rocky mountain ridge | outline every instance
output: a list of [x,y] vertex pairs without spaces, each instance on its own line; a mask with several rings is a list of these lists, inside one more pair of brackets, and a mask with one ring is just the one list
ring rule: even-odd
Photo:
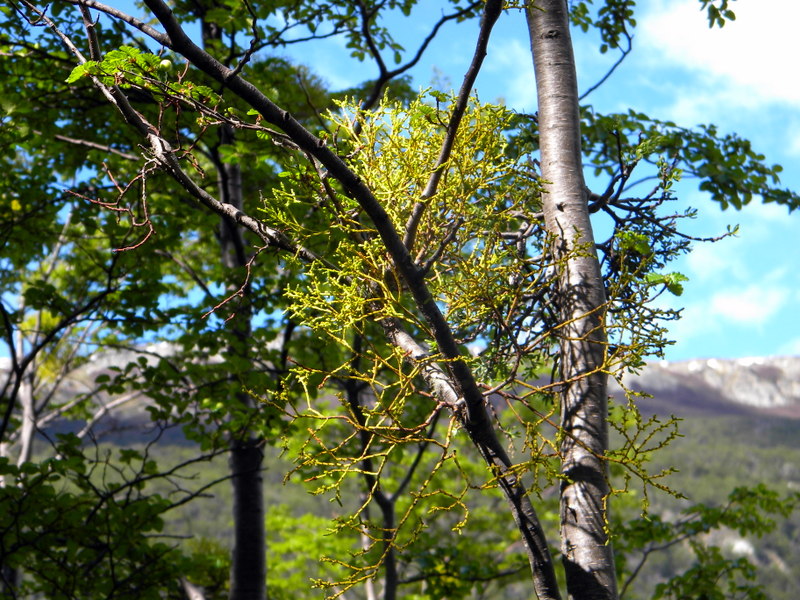
[[[662,361],[649,363],[637,374],[629,374],[624,381],[627,388],[649,394],[652,398],[642,397],[638,402],[642,412],[683,416],[725,414],[756,415],[800,419],[800,357],[753,357],[734,359],[699,359],[677,362]],[[612,386],[612,394],[620,400],[624,395],[618,386]]]
[[[746,415],[795,419],[800,420],[800,356],[792,357],[761,357],[730,359],[698,359],[676,362],[663,361],[647,363],[638,373],[625,375],[624,384],[628,389],[646,394],[636,400],[643,414],[674,415],[678,417],[726,415]],[[86,393],[92,389],[94,379],[102,373],[110,373],[109,366],[122,364],[135,359],[134,352],[116,352],[99,355],[71,374],[59,390],[59,401],[66,401],[68,397]],[[127,410],[117,411],[111,416],[126,421],[147,419],[142,401],[129,404]],[[619,402],[624,401],[625,394],[619,386],[612,382],[610,392]],[[9,371],[8,359],[0,358],[0,384]]]

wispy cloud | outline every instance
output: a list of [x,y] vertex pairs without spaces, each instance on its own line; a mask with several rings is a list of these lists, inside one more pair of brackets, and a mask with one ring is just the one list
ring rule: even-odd
[[762,285],[752,285],[743,289],[730,289],[718,292],[712,296],[709,302],[709,318],[719,318],[734,324],[751,327],[759,327],[770,321],[788,301],[790,294],[787,289],[780,287],[766,288]]
[[759,283],[742,288],[730,287],[719,291],[705,298],[692,301],[686,304],[680,320],[670,324],[668,337],[676,342],[669,353],[676,357],[718,356],[723,357],[744,356],[754,354],[791,354],[800,353],[800,338],[778,344],[781,335],[774,335],[778,331],[790,332],[795,324],[785,322],[786,312],[794,300],[789,287]]
[[800,301],[800,283],[794,269],[788,266],[800,259],[800,252],[791,241],[796,235],[796,219],[787,216],[786,208],[773,205],[752,204],[739,213],[722,212],[710,207],[705,212],[705,235],[713,234],[724,222],[741,221],[741,235],[715,243],[697,243],[690,254],[684,257],[674,265],[675,269],[689,276],[685,295],[671,300],[676,306],[684,306],[683,318],[669,327],[670,337],[678,342],[670,352],[670,356],[733,356],[757,353],[791,353],[788,348],[779,352],[778,348],[785,343],[779,340],[790,338],[797,329],[791,308]]
[[778,349],[777,354],[784,356],[793,356],[800,355],[800,336],[785,343]]
[[721,279],[727,279],[733,276],[739,279],[744,274],[735,272],[742,268],[742,262],[731,260],[731,256],[736,256],[744,243],[739,239],[725,240],[716,244],[703,244],[697,245],[685,260],[688,275],[691,281],[701,281],[705,283],[712,283]]
[[707,21],[696,0],[660,2],[658,8],[646,14],[640,23],[637,42],[652,50],[658,49],[658,57],[703,75],[708,89],[715,91],[715,96],[740,105],[758,102],[786,102],[800,107],[800,88],[789,67],[800,53],[800,39],[795,31],[800,18],[800,3],[795,0],[763,0],[759,2],[736,2],[731,5],[737,16],[736,21],[727,23],[723,28],[709,30]]
[[536,90],[530,49],[525,38],[514,37],[516,38],[500,38],[494,41],[492,50],[487,57],[485,69],[495,75],[503,75],[505,80],[504,89],[504,99],[507,106],[516,110],[525,111],[530,111],[535,109],[537,101],[536,96]]
[[[783,206],[753,202],[740,212],[728,211],[724,212],[708,206],[708,200],[694,195],[691,204],[703,207],[703,230],[691,232],[700,236],[714,236],[724,232],[727,225],[739,225],[739,234],[714,243],[695,243],[692,252],[680,261],[678,269],[683,270],[692,280],[708,285],[718,285],[727,282],[751,282],[756,279],[762,280],[770,276],[772,269],[765,269],[764,264],[775,264],[781,261],[763,262],[770,251],[780,253],[783,260],[785,252],[774,245],[779,241],[792,238],[796,233],[795,217],[787,217],[787,209]],[[798,251],[789,250],[790,254]]]

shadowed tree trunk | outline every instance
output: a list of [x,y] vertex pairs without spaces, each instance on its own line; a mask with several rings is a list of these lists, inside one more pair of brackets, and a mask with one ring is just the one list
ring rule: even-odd
[[608,487],[605,464],[602,458],[607,448],[607,378],[603,369],[607,343],[604,325],[605,293],[588,210],[586,189],[582,173],[579,108],[575,65],[570,36],[566,0],[537,0],[528,6],[527,15],[536,78],[542,177],[546,183],[543,204],[547,232],[553,236],[552,252],[559,265],[557,299],[560,323],[559,329],[561,378],[565,381],[561,396],[561,424],[565,432],[562,448],[562,471],[566,478],[561,485],[561,524],[562,558],[566,573],[568,597],[578,600],[613,599],[617,596],[613,555],[605,530]]
[[[266,600],[266,540],[262,469],[263,455],[263,441],[245,429],[232,434],[230,459],[233,493],[234,540],[232,554],[230,599],[235,600]],[[232,219],[223,217],[219,237],[223,264],[228,272],[240,277],[249,258],[241,229]],[[242,358],[248,359],[252,317],[247,286],[244,292],[243,304],[237,311],[236,317],[231,321],[235,340],[227,351]],[[242,210],[243,206],[241,171],[238,164],[220,164],[218,166],[220,195],[224,202]],[[254,401],[246,391],[236,392],[234,400],[244,410],[250,409]],[[222,126],[220,140],[221,145],[233,143],[233,133],[228,126]],[[240,285],[234,282],[228,291],[232,293]]]
[[[244,427],[240,431],[232,432],[229,462],[233,495],[233,544],[231,557],[230,600],[266,600],[266,532],[262,469],[264,441]],[[218,238],[221,252],[221,260],[227,274],[233,277],[228,283],[226,292],[232,294],[239,290],[244,271],[250,257],[241,227],[231,217],[223,216],[219,226]],[[242,173],[240,165],[223,162],[219,148],[235,143],[234,128],[224,124],[220,129],[218,144],[209,150],[217,172],[219,197],[222,203],[230,205],[238,211],[244,211]],[[242,301],[230,323],[233,340],[227,349],[228,353],[246,361],[251,359],[250,346],[252,327],[251,289],[249,283],[242,290]],[[222,27],[206,19],[203,9],[199,9],[204,47],[209,50],[212,45],[222,41]],[[253,409],[254,400],[247,391],[237,391],[230,400],[235,404],[232,411]]]

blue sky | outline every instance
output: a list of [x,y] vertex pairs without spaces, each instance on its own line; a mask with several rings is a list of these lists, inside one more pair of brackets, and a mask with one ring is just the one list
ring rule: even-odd
[[[783,164],[782,185],[800,190],[800,81],[793,66],[800,57],[800,41],[795,30],[800,20],[800,0],[733,0],[732,6],[739,18],[722,29],[709,30],[698,0],[640,0],[632,54],[599,91],[589,97],[598,110],[608,112],[633,109],[686,126],[714,122],[722,133],[735,132],[750,140],[769,162]],[[800,303],[800,213],[789,215],[787,209],[754,203],[740,212],[722,211],[697,190],[695,182],[683,182],[678,190],[681,202],[699,209],[701,218],[691,224],[691,233],[700,236],[719,235],[730,224],[740,224],[740,236],[715,244],[697,245],[692,253],[673,266],[690,278],[682,297],[670,299],[675,307],[684,307],[684,318],[670,330],[675,343],[666,353],[669,360],[711,357],[725,358],[800,354],[800,320],[795,309]],[[531,113],[536,110],[534,79],[524,18],[517,10],[502,16],[494,31],[486,62],[475,87],[483,101],[503,100],[514,109]],[[412,73],[416,85],[426,87],[435,79],[459,87],[473,51],[477,22],[447,25]],[[374,68],[351,60],[343,39],[333,39],[286,50],[289,55],[308,66],[334,89],[345,89],[377,74]],[[616,57],[598,54],[596,39],[573,32],[580,88],[585,90],[602,76]],[[398,41],[413,51],[441,13],[443,0],[420,0],[412,18],[394,23]],[[117,4],[130,10],[129,0]]]
[[[800,190],[800,82],[791,67],[800,57],[800,41],[795,30],[800,18],[800,3],[796,0],[739,0],[731,3],[738,20],[710,31],[698,0],[640,1],[632,53],[604,86],[588,98],[600,111],[613,112],[634,108],[656,118],[670,119],[685,127],[714,122],[722,133],[735,132],[752,141],[756,150],[767,155],[767,162],[783,164],[782,185]],[[790,215],[785,208],[754,203],[740,212],[722,211],[697,189],[697,182],[685,181],[678,187],[681,203],[698,208],[701,216],[689,227],[696,236],[713,236],[724,232],[728,224],[741,226],[739,236],[714,244],[701,244],[673,267],[691,278],[682,297],[671,300],[676,307],[684,307],[684,318],[670,329],[676,344],[666,351],[669,360],[711,357],[727,358],[800,354],[800,319],[795,312],[800,299],[800,212]],[[499,20],[476,88],[483,101],[502,99],[518,111],[533,112],[536,107],[534,82],[524,17],[514,11]],[[412,73],[416,85],[426,86],[434,79],[447,79],[455,89],[460,85],[474,46],[476,25],[462,24],[447,27]],[[335,88],[348,87],[375,75],[374,69],[348,61],[343,41],[330,40],[305,49],[296,56]],[[580,88],[585,90],[604,74],[615,56],[598,54],[596,39],[573,32]],[[442,2],[422,1],[425,12],[401,23],[400,42],[413,50],[440,12]]]

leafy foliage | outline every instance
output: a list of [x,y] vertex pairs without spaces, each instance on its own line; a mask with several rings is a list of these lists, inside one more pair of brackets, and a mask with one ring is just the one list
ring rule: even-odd
[[[738,136],[722,134],[712,125],[690,130],[634,112],[597,116],[589,106],[583,112],[584,149],[596,175],[608,179],[607,190],[590,196],[590,210],[612,220],[608,237],[556,261],[543,219],[537,119],[443,92],[413,93],[403,76],[426,47],[408,53],[386,24],[391,11],[412,17],[418,2],[173,2],[176,18],[200,24],[207,64],[216,59],[226,70],[222,80],[185,52],[150,49],[138,36],[155,30],[130,31],[113,15],[97,22],[61,3],[39,13],[34,3],[2,8],[0,52],[7,76],[2,82],[0,224],[4,253],[0,263],[2,335],[12,360],[4,384],[0,499],[3,567],[25,572],[15,593],[70,598],[177,597],[182,576],[224,595],[225,549],[209,539],[183,549],[159,539],[165,513],[197,496],[177,484],[155,493],[148,485],[176,481],[145,452],[126,448],[106,456],[82,442],[115,403],[146,396],[151,423],[161,431],[176,426],[209,457],[246,440],[256,448],[279,440],[295,463],[289,480],[303,478],[309,490],[343,504],[333,519],[276,508],[270,514],[273,596],[294,598],[309,578],[333,596],[380,577],[416,598],[464,598],[504,578],[520,580],[524,557],[512,545],[496,486],[510,475],[535,498],[562,481],[558,445],[569,433],[559,428],[556,390],[571,384],[556,375],[565,324],[559,321],[556,281],[574,255],[600,256],[607,301],[602,307],[608,340],[600,370],[621,380],[667,345],[663,324],[679,314],[651,303],[665,291],[680,296],[686,278],[667,265],[690,247],[678,224],[695,212],[669,213],[675,180],[693,176],[720,206],[740,209],[755,197],[797,208],[798,195],[778,188],[780,170]],[[660,597],[683,597],[694,582],[709,596],[751,594],[752,565],[731,560],[697,538],[718,526],[763,534],[772,524],[763,514],[784,513],[794,506],[762,488],[737,491],[725,509],[697,505],[677,524],[654,517],[619,528],[622,551],[653,550],[652,544],[690,539],[697,564],[655,590]],[[662,478],[670,469],[650,471],[650,457],[677,436],[674,420],[642,420],[633,395],[609,416],[623,441],[601,457],[623,475],[620,496],[636,486],[669,490]],[[356,89],[332,95],[308,69],[273,56],[282,46],[340,34],[351,57],[374,60],[379,76]],[[474,462],[463,398],[451,401],[440,391],[462,362],[480,383],[492,421],[513,458],[506,475]],[[630,49],[634,1],[571,2],[573,24],[600,32],[601,52]],[[314,129],[317,149],[329,149],[386,213],[386,224],[370,218],[354,187],[294,137],[276,130],[291,120]],[[85,421],[80,435],[62,438],[41,461],[31,455],[32,431],[62,417]],[[82,365],[121,349],[129,353],[66,401],[57,392]],[[230,85],[240,75],[286,111],[278,126]],[[492,3],[452,0],[433,28],[475,17]],[[387,231],[399,232],[418,278],[411,282],[387,249]],[[461,357],[446,353],[427,314],[440,310]],[[712,27],[735,18],[725,2],[702,1]],[[651,191],[629,198],[633,170],[650,169]],[[544,522],[556,523],[557,512],[544,503]],[[88,40],[89,60],[75,59]],[[238,228],[252,214],[258,227]]]
[[24,568],[25,577],[20,582],[16,593],[22,596],[40,594],[49,598],[162,598],[184,570],[185,560],[172,545],[157,537],[163,526],[162,515],[171,503],[159,495],[143,495],[143,481],[156,473],[155,463],[132,450],[121,450],[117,459],[107,456],[92,457],[79,448],[79,439],[74,436],[64,436],[58,441],[56,457],[39,462],[27,462],[19,467],[10,464],[7,458],[0,459],[0,473],[4,484],[0,489],[2,562],[8,569]]
[[711,198],[724,209],[731,205],[738,210],[750,203],[753,197],[759,197],[765,202],[776,202],[792,210],[800,206],[800,197],[794,192],[776,187],[780,182],[781,166],[764,164],[765,156],[753,150],[750,142],[734,134],[721,135],[715,125],[704,125],[695,130],[683,128],[670,121],[662,121],[634,111],[625,114],[597,115],[590,109],[585,109],[583,117],[584,142],[596,175],[612,175],[616,170],[620,151],[627,148],[637,148],[636,159],[651,162],[662,168],[680,169],[683,176],[699,179],[699,189],[709,193]]

